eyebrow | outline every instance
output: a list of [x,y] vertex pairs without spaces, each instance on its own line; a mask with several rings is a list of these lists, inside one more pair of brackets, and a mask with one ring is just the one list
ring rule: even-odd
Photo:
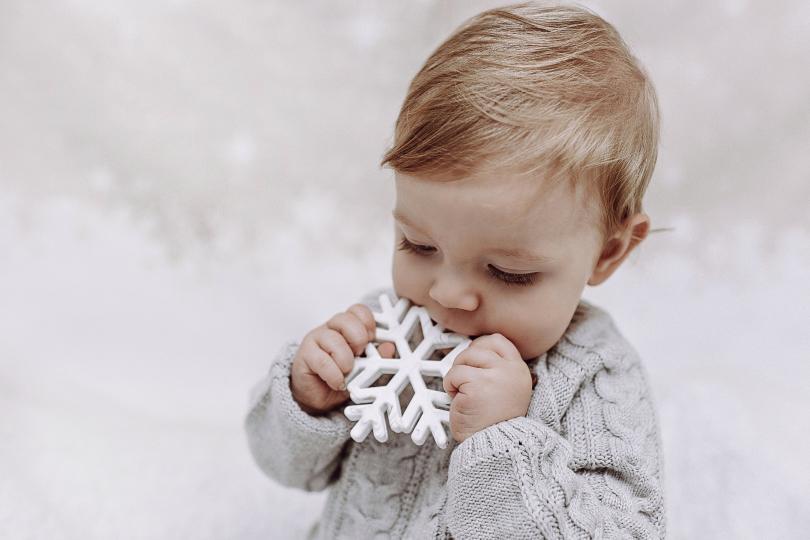
[[[536,254],[528,250],[521,248],[513,248],[499,247],[489,250],[489,252],[508,257],[520,259],[532,263],[544,263],[555,262],[554,258],[544,256]],[[393,218],[423,234],[428,234],[419,227],[403,214],[396,210],[392,211]]]

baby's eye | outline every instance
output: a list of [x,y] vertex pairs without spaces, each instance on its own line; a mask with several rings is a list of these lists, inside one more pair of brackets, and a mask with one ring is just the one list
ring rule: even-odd
[[522,285],[526,286],[534,284],[539,274],[539,272],[520,274],[507,273],[491,265],[488,265],[488,272],[495,278],[507,285]]
[[428,255],[434,252],[435,248],[428,246],[421,245],[415,244],[409,241],[404,237],[403,237],[399,244],[399,249],[404,251],[408,251],[420,255]]
[[[491,265],[488,265],[488,273],[495,279],[508,286],[515,285],[521,285],[526,286],[534,284],[539,274],[538,272],[522,274],[516,274],[505,272]],[[403,237],[399,244],[399,250],[407,251],[422,256],[428,256],[434,253],[436,249],[435,247],[415,244]]]

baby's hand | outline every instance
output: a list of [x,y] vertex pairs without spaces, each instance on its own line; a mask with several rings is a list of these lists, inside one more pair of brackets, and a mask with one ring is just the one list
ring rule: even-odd
[[[354,304],[344,312],[336,314],[325,323],[310,331],[303,339],[293,360],[291,371],[291,393],[304,411],[313,415],[327,412],[348,399],[349,395],[345,388],[345,376],[349,374],[354,366],[355,357],[360,355],[368,343],[375,338],[376,324],[371,310],[365,304]],[[393,353],[395,348],[393,343],[383,343],[379,348],[381,354],[384,358]]]
[[443,380],[443,386],[452,399],[450,410],[450,429],[455,440],[461,442],[475,433],[498,422],[526,415],[532,394],[532,377],[528,366],[513,343],[500,333],[478,337],[459,355]]

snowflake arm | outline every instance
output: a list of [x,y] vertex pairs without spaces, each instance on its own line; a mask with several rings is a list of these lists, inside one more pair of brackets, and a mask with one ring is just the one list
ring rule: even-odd
[[[377,441],[386,443],[388,436],[385,415],[387,411],[389,426],[395,433],[410,433],[415,444],[422,445],[430,432],[440,448],[445,448],[449,439],[442,424],[449,424],[450,397],[444,392],[428,388],[424,377],[444,378],[456,358],[472,341],[465,335],[445,332],[442,326],[434,323],[424,307],[413,305],[405,298],[400,298],[393,304],[386,293],[379,296],[381,311],[373,313],[377,324],[375,340],[367,345],[364,356],[356,357],[354,368],[347,378],[350,397],[354,405],[346,406],[344,413],[347,419],[358,422],[351,431],[351,438],[362,443],[372,430]],[[393,342],[398,353],[395,358],[382,358],[375,345],[382,342]],[[413,396],[403,414],[399,396],[409,385],[413,391]],[[372,386],[380,377],[392,374],[392,379],[382,386]]]

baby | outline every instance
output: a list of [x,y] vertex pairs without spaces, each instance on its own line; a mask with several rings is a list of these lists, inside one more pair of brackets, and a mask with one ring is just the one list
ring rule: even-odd
[[[396,124],[394,143],[381,162],[394,170],[396,189],[393,288],[378,289],[281,350],[264,381],[256,387],[246,424],[249,445],[259,467],[280,484],[315,491],[332,486],[322,517],[309,533],[312,538],[661,538],[665,533],[660,436],[643,366],[606,311],[580,298],[585,285],[597,286],[609,278],[649,232],[650,219],[642,210],[642,199],[654,169],[658,140],[658,108],[652,83],[613,27],[600,17],[580,7],[527,3],[485,11],[466,22],[438,47],[412,81]],[[353,425],[344,415],[346,375],[375,334],[374,310],[380,293],[406,298],[426,308],[434,322],[474,340],[457,358],[442,384],[451,397],[449,446],[442,450],[430,440],[417,447],[406,433],[391,433],[388,442],[354,442],[348,435]],[[378,347],[384,357],[395,352],[391,342]]]

